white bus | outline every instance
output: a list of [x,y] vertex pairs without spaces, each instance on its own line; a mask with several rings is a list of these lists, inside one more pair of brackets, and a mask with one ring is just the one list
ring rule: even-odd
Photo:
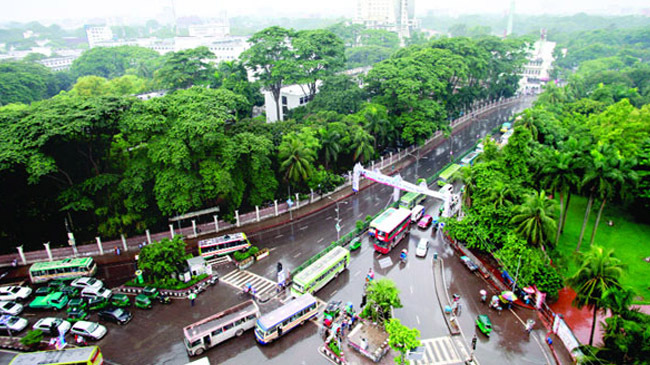
[[251,245],[245,233],[241,232],[207,239],[198,241],[198,247],[200,255],[206,259],[215,256],[229,254],[234,252],[247,250]]
[[262,344],[268,344],[299,325],[303,324],[310,319],[318,314],[318,304],[315,298],[311,294],[306,293],[258,319],[255,330],[255,335],[258,342]]
[[340,273],[348,267],[350,259],[350,252],[343,247],[337,246],[308,266],[293,277],[293,285],[291,289],[292,295],[296,297],[305,293],[313,293],[323,287],[333,279]]
[[254,327],[257,319],[260,317],[260,309],[254,301],[250,300],[239,304],[219,313],[213,315],[183,328],[185,348],[190,356],[200,355],[208,349],[213,347],[235,336],[241,336],[245,331]]

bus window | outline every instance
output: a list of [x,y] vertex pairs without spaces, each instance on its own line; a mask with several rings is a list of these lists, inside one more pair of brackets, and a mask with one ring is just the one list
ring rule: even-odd
[[211,332],[212,336],[215,336],[220,334],[224,331],[223,330],[222,328],[219,328]]
[[233,322],[228,324],[223,327],[224,332],[225,331],[226,331],[233,328],[234,326]]

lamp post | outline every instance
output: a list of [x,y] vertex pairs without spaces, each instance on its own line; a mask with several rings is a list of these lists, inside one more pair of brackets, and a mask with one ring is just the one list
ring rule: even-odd
[[[340,222],[340,212],[339,205],[341,202],[335,200],[328,196],[327,198],[335,202],[336,203],[336,207],[335,210],[337,214],[336,220],[335,227],[337,231],[337,241],[340,240],[340,229],[341,231]],[[344,204],[348,204],[347,200],[342,203]]]

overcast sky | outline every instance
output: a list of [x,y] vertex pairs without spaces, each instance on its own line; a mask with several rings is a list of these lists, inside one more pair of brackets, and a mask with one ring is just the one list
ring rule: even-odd
[[[36,20],[83,19],[117,16],[146,19],[155,17],[162,12],[164,7],[170,7],[173,0],[112,0],[108,1],[90,0],[1,0],[0,22],[14,21],[23,22]],[[177,16],[196,15],[204,17],[215,16],[225,10],[229,16],[247,15],[264,16],[276,16],[280,15],[325,17],[338,16],[353,17],[357,0],[178,0],[174,0]],[[635,13],[641,8],[650,8],[650,2],[645,0],[517,0],[516,13],[535,14],[570,14],[580,12],[607,14]],[[424,15],[430,10],[441,11],[446,14],[479,13],[505,13],[509,8],[510,0],[415,0],[416,14]]]

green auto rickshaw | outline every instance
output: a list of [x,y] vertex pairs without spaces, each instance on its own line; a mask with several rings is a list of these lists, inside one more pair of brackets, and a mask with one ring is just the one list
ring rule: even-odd
[[120,307],[126,307],[130,306],[130,301],[128,296],[124,294],[114,294],[111,299],[111,303],[113,306]]
[[89,315],[85,310],[78,308],[74,307],[76,308],[70,308],[67,315],[67,321],[73,323],[79,321],[85,320]]
[[77,309],[81,310],[85,310],[87,308],[88,304],[83,299],[79,298],[72,298],[74,299],[70,299],[67,305],[68,307],[67,312],[69,313],[73,310]]
[[144,294],[138,294],[135,299],[135,305],[137,308],[146,309],[151,309],[152,307],[152,303],[148,296]]
[[350,251],[354,251],[360,248],[361,246],[361,238],[359,237],[354,237],[350,242],[350,243],[349,247]]
[[93,298],[89,298],[88,301],[88,310],[92,311],[104,309],[109,303],[109,301],[103,298],[99,297],[95,297]]
[[147,296],[151,301],[156,300],[160,303],[164,304],[168,304],[171,302],[170,298],[160,293],[157,288],[151,287],[145,287],[142,293]]
[[478,315],[476,319],[476,324],[479,330],[484,334],[489,337],[492,330],[492,327],[491,322],[488,316],[486,315]]

